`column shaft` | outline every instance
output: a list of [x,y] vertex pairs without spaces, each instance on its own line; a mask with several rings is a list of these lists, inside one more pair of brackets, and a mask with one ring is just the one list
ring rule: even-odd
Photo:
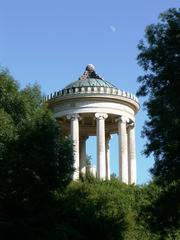
[[97,176],[101,179],[106,179],[106,161],[105,144],[105,119],[107,118],[107,114],[96,113],[95,116],[97,120],[96,126],[97,136]]
[[87,137],[81,137],[80,140],[80,172],[84,174],[86,173],[86,163],[87,165],[86,160],[87,160],[86,157],[87,159],[86,150],[86,143]]
[[110,180],[110,145],[109,147],[110,136],[106,137],[106,179],[109,180]]
[[128,184],[128,159],[127,142],[127,134],[126,125],[127,119],[123,117],[120,117],[118,123],[118,129],[119,147],[119,177],[121,181]]
[[135,183],[136,185],[136,155],[135,138],[135,129],[134,124],[131,124],[128,129],[128,149],[129,165],[129,183],[131,184]]
[[73,142],[73,146],[74,162],[74,169],[73,180],[78,180],[79,178],[79,118],[78,120],[79,116],[78,114],[71,114],[73,115],[68,115],[67,118],[70,119],[71,123],[70,128],[71,137]]

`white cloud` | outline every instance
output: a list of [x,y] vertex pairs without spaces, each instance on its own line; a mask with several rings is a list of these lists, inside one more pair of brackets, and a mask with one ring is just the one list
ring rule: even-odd
[[110,29],[112,32],[116,32],[117,29],[116,28],[114,25],[110,25]]

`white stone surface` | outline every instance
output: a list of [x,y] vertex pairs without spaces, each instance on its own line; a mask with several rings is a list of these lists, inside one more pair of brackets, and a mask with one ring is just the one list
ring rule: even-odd
[[128,130],[128,148],[129,164],[129,184],[134,184],[132,183],[136,184],[136,155],[135,138],[135,127],[134,123],[133,123],[129,125]]
[[80,136],[80,171],[83,175],[84,174],[86,173],[86,159],[87,161],[86,157],[87,159],[86,150],[86,141],[88,137],[84,136],[82,136],[84,137]]
[[71,125],[70,130],[73,143],[74,162],[74,168],[75,170],[73,176],[73,180],[78,180],[79,178],[79,115],[77,114],[69,114],[68,116],[67,114],[67,119],[70,119]]
[[[121,181],[125,183],[136,183],[136,164],[135,141],[135,129],[133,128],[131,123],[135,123],[135,115],[139,109],[138,99],[130,93],[114,88],[91,86],[86,87],[76,87],[73,89],[65,90],[57,92],[53,95],[52,94],[47,98],[49,106],[52,110],[56,119],[63,125],[63,129],[66,133],[71,135],[73,141],[74,161],[74,165],[75,171],[73,177],[74,180],[79,179],[79,171],[85,174],[86,145],[85,140],[82,140],[82,136],[92,136],[97,135],[97,167],[93,171],[95,175],[102,179],[110,179],[110,152],[107,134],[111,134],[118,133],[119,142],[117,151],[119,151],[119,176]],[[92,118],[92,121],[88,121],[87,127],[83,122],[83,116]],[[70,122],[70,123],[65,119],[66,115]],[[118,122],[114,122],[116,118],[119,118]],[[80,118],[81,115],[82,121]]]
[[110,147],[109,142],[111,138],[112,137],[108,136],[106,138],[106,179],[109,180],[110,180]]
[[77,99],[73,99],[61,102],[56,106],[53,107],[54,116],[57,118],[63,116],[64,116],[70,113],[79,113],[77,114],[86,113],[96,113],[96,112],[112,114],[117,115],[122,115],[134,121],[135,111],[130,105],[126,104],[123,103],[125,102],[117,101],[116,103],[115,99],[107,99],[101,98],[95,99],[91,97],[87,98],[88,97],[82,97],[84,98]]
[[97,174],[96,167],[97,166],[94,165],[90,166],[90,173],[95,177],[97,177]]
[[118,118],[118,129],[119,147],[119,179],[123,182],[127,184],[128,184],[128,150],[127,133],[126,125],[129,120],[126,117],[122,116]]
[[105,120],[108,116],[107,114],[101,113],[96,113],[95,115],[96,119],[97,135],[97,176],[101,179],[105,180],[106,178],[106,160],[105,143]]

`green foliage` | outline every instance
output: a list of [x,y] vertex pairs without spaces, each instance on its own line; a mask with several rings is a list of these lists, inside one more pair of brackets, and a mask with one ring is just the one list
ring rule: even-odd
[[86,161],[86,171],[90,172],[90,169],[92,160],[92,156],[88,155],[86,157],[85,163]]
[[87,168],[87,174],[78,182],[72,182],[66,187],[71,179],[73,168],[73,162],[72,145],[69,139],[62,136],[61,131],[44,101],[38,85],[28,86],[21,91],[16,81],[12,78],[7,70],[0,70],[0,231],[2,239],[30,239],[85,240],[93,239],[116,240],[180,240],[180,207],[179,203],[180,189],[179,175],[180,169],[180,113],[179,109],[180,103],[179,93],[180,89],[180,9],[171,9],[165,13],[160,15],[160,20],[158,24],[148,26],[146,30],[146,43],[140,42],[138,61],[145,72],[144,76],[139,77],[140,87],[137,95],[149,97],[145,104],[149,118],[144,127],[143,134],[148,140],[145,151],[146,156],[153,153],[155,157],[155,164],[152,170],[155,181],[144,186],[127,185],[120,183],[114,174],[111,181],[101,181],[93,177]]
[[59,203],[59,210],[58,214],[59,224],[57,228],[57,239],[108,239],[116,239],[114,240],[122,239],[131,240],[158,239],[156,235],[151,233],[142,219],[144,217],[138,217],[142,215],[141,210],[141,205],[147,206],[151,201],[152,190],[148,192],[148,191],[134,185],[130,186],[121,183],[117,180],[105,181],[101,181],[94,178],[88,179],[82,182],[72,182],[63,194],[56,191],[55,195]]
[[2,235],[5,234],[7,238],[11,236],[20,239],[48,239],[55,224],[54,213],[55,204],[53,194],[53,190],[58,189],[62,190],[70,182],[73,170],[73,157],[71,144],[70,140],[62,136],[59,126],[45,104],[38,85],[33,86],[29,86],[22,90],[6,70],[1,70],[0,75],[0,214],[0,228]]
[[[151,201],[147,204],[144,205],[140,204],[141,208],[142,215],[142,219],[147,222],[150,227],[151,231],[157,233],[161,236],[160,239],[180,239],[177,237],[180,237],[179,233],[180,219],[179,221],[180,211],[180,203],[179,199],[180,193],[180,182],[178,181],[177,181],[170,184],[165,188],[160,188],[155,185],[153,185],[156,189],[157,191],[150,194],[152,194]],[[149,189],[151,189],[151,186],[148,186]]]
[[161,191],[148,207],[148,204],[144,209],[145,214],[143,217],[146,221],[152,232],[158,233],[160,237],[159,239],[180,239],[179,228],[180,230],[180,213],[179,211],[180,207],[179,202],[180,198],[179,187],[180,159],[180,113],[179,109],[180,103],[180,98],[179,96],[180,88],[180,9],[169,9],[168,11],[160,15],[159,22],[151,25],[146,28],[146,43],[142,42],[138,46],[140,51],[138,58],[139,65],[140,65],[146,73],[138,79],[140,86],[138,93],[139,96],[148,96],[144,106],[147,111],[149,119],[145,123],[142,135],[147,137],[148,141],[146,145],[145,154],[148,156],[153,153],[155,160],[154,167],[151,169],[155,182],[162,187]]
[[147,111],[149,119],[145,124],[143,131],[143,136],[146,136],[148,140],[145,151],[146,156],[153,153],[155,158],[155,164],[152,170],[152,172],[157,181],[162,184],[166,184],[178,179],[179,179],[180,165],[180,110],[179,112],[180,100],[179,94],[180,90],[180,48],[180,9],[171,9],[160,15],[159,23],[150,25],[146,29],[145,39],[146,37],[146,43],[141,42],[139,45],[140,52],[138,58],[139,65],[144,69],[145,75],[139,77],[138,81],[141,85],[138,92],[138,96],[148,96],[148,98],[144,105]]

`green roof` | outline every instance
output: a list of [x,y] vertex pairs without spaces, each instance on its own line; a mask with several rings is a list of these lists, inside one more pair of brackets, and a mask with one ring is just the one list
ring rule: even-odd
[[72,83],[66,86],[64,89],[68,89],[83,87],[102,87],[113,88],[118,89],[117,87],[107,81],[103,80],[104,79],[94,78],[86,78],[88,79],[79,80],[75,81]]

